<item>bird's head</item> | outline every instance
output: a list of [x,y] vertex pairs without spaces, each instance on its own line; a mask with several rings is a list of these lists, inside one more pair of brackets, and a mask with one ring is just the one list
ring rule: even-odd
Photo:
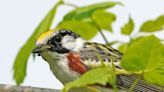
[[37,39],[36,46],[33,50],[33,53],[40,53],[38,54],[49,51],[57,53],[62,54],[72,51],[76,51],[81,47],[82,47],[84,42],[86,41],[84,40],[77,34],[69,30],[62,29],[60,30],[51,30],[44,33]]

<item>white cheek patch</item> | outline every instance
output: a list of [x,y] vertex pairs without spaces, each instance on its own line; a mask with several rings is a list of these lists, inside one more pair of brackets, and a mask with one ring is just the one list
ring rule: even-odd
[[83,47],[84,43],[85,42],[87,42],[85,40],[81,38],[77,38],[75,39],[74,37],[70,36],[67,36],[63,37],[63,38],[61,42],[62,46],[72,51],[78,51]]
[[62,42],[62,44],[71,42],[75,41],[74,37],[70,36],[64,36],[62,39],[61,44]]
[[70,50],[73,50],[75,47],[75,43],[74,42],[70,42],[68,43],[64,43],[62,46]]
[[74,37],[70,36],[67,36],[63,37],[63,38],[61,42],[62,46],[70,50],[74,49],[75,45],[76,41],[75,43],[76,39],[75,41]]

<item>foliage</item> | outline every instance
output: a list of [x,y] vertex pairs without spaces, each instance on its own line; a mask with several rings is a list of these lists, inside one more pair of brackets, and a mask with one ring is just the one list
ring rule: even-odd
[[26,71],[27,61],[30,55],[32,50],[35,46],[35,42],[38,37],[39,36],[44,32],[48,30],[50,29],[48,28],[50,28],[53,21],[53,19],[55,15],[57,7],[61,5],[64,2],[60,1],[59,1],[45,17],[38,26],[34,32],[24,45],[21,47],[16,57],[15,62],[13,67],[14,71],[14,78],[18,86],[19,85],[23,82],[23,81],[26,75]]
[[92,16],[93,19],[98,26],[102,29],[104,29],[112,32],[113,31],[112,27],[112,23],[116,20],[116,17],[113,13],[107,12],[103,10],[97,10],[99,11],[95,11]]
[[[78,34],[80,34],[83,38],[84,36],[84,39],[88,40],[92,38],[97,34],[98,30],[95,26],[87,22],[74,20],[69,20],[71,21],[65,21],[60,24],[57,28],[58,29],[63,29],[61,28],[69,29],[74,31]],[[93,31],[90,31],[91,30]]]
[[140,29],[141,32],[152,32],[159,31],[163,29],[164,29],[164,15],[159,16],[156,20],[150,20],[143,23]]
[[95,11],[102,9],[100,10],[102,10],[111,8],[117,5],[122,5],[122,3],[118,2],[102,2],[104,3],[100,3],[91,5],[78,8],[71,11],[69,13],[64,16],[63,20],[67,21],[70,20],[84,20],[91,17]]
[[160,40],[156,37],[152,35],[150,36],[141,38],[134,41],[132,43],[127,50],[124,55],[121,63],[124,68],[125,69],[130,72],[139,72],[143,73],[144,76],[146,80],[150,81],[150,82],[159,84],[163,85],[164,83],[164,74],[163,76],[164,69],[161,67],[164,67],[164,58],[163,54],[164,50],[164,46],[160,43]]
[[[85,86],[84,87],[88,85],[95,84],[99,84],[106,85],[108,83],[113,83],[111,82],[113,81],[108,79],[112,79],[112,75],[111,71],[112,72],[111,68],[110,68],[106,66],[101,66],[101,67],[91,70],[83,75],[81,78],[69,83],[65,85],[64,90],[63,88],[62,92],[66,92],[73,87],[81,87]],[[96,77],[95,74],[98,74]]]
[[123,26],[121,30],[121,33],[126,35],[130,35],[134,29],[134,23],[132,18],[130,16],[129,19],[128,23]]
[[[121,28],[121,34],[124,35],[129,36],[130,40],[129,42],[123,43],[121,42],[119,47],[118,47],[121,52],[124,53],[123,58],[121,64],[125,70],[130,73],[135,73],[143,75],[146,80],[152,83],[155,83],[160,85],[164,85],[164,47],[162,43],[161,45],[161,39],[153,35],[134,38],[133,39],[132,34],[134,30],[135,24],[132,18],[130,17],[129,16],[129,21],[122,27]],[[104,3],[100,3],[81,7],[76,8],[73,10],[67,13],[63,18],[63,20],[54,28],[60,29],[62,28],[69,29],[76,32],[77,33],[87,40],[89,40],[95,36],[96,34],[100,32],[104,38],[105,41],[108,38],[105,38],[103,33],[102,30],[106,30],[113,34],[114,29],[113,31],[112,25],[116,20],[116,15],[110,12],[109,12],[105,10],[113,7],[117,5],[122,5],[122,3],[118,2],[102,2]],[[42,21],[32,35],[19,51],[15,60],[14,67],[14,78],[16,82],[18,85],[23,82],[24,79],[26,75],[26,65],[32,49],[35,45],[34,45],[36,40],[40,34],[46,31],[48,31],[53,21],[58,6],[63,5],[66,3],[62,1],[59,1],[47,15]],[[118,90],[115,86],[115,69],[103,66],[98,68],[97,68],[90,71],[86,73],[80,78],[79,79],[69,83],[64,86],[63,92],[65,92],[72,88],[77,87],[88,87],[88,85],[92,84],[96,84],[96,83],[104,85],[107,83],[111,84],[115,89],[116,92]],[[147,21],[142,24],[140,29],[137,34],[141,32],[147,32],[145,33],[160,31],[164,28],[164,15],[160,16],[156,19]],[[113,44],[118,43],[120,42],[115,40]],[[98,74],[97,77],[93,75]]]
[[120,52],[125,53],[129,45],[128,43],[123,43],[125,44],[121,44],[118,49]]
[[122,65],[124,68],[125,69],[129,71],[136,72],[144,72],[144,73],[148,71],[151,71],[158,68],[162,66],[162,62],[164,62],[163,58],[163,54],[164,48],[162,44],[161,44],[159,39],[154,36],[147,36],[149,37],[145,37],[138,39],[134,40],[125,53],[125,54],[122,59]]

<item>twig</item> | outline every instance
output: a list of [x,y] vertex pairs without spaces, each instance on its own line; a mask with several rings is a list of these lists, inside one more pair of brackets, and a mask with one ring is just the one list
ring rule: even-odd
[[133,83],[128,92],[133,92],[134,89],[140,79],[141,79],[142,75],[142,73],[140,76],[135,79]]
[[34,87],[28,86],[16,86],[12,85],[0,84],[0,92],[60,92],[60,91],[55,89],[41,88]]
[[108,42],[108,41],[104,34],[101,30],[101,29],[98,25],[91,16],[92,23],[93,22],[100,33],[104,40],[106,44],[111,44],[109,43]]
[[110,44],[104,34],[101,30],[102,29],[98,28],[99,31],[104,40],[106,44]]
[[64,2],[64,5],[66,5],[76,8],[80,8],[78,6],[73,4]]
[[112,76],[114,80],[113,87],[115,91],[116,92],[118,92],[118,89],[116,83],[116,73],[115,66],[113,60],[114,60],[112,56],[111,58],[112,64],[112,72],[113,76]]

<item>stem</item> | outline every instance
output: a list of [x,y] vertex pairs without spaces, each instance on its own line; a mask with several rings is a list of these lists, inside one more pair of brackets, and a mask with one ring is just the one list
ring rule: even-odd
[[106,44],[111,44],[109,43],[108,42],[108,41],[104,34],[101,30],[101,29],[98,25],[91,16],[92,23],[93,22],[100,33],[104,40]]
[[135,87],[142,76],[142,73],[141,76],[140,76],[134,80],[134,81],[128,92],[133,92],[134,87]]
[[[107,44],[109,44],[107,39],[101,30],[100,28],[100,30],[98,29],[105,42]],[[98,28],[98,27],[97,26],[97,28]]]
[[7,84],[0,84],[0,92],[60,92],[60,90],[47,88],[34,87],[30,86],[18,86]]
[[141,32],[138,32],[130,36],[131,38],[134,37],[134,38],[138,36],[137,35]]
[[130,40],[128,44],[128,48],[130,46],[133,40],[134,39],[130,36],[129,35],[129,40]]
[[111,58],[112,60],[111,59],[112,63],[112,68],[113,76],[112,76],[114,81],[113,86],[113,87],[115,91],[116,92],[118,92],[118,89],[116,85],[116,73],[114,72],[116,72],[114,63],[112,58],[114,57]]
[[64,2],[64,5],[66,5],[76,8],[80,8],[78,6],[73,4]]

